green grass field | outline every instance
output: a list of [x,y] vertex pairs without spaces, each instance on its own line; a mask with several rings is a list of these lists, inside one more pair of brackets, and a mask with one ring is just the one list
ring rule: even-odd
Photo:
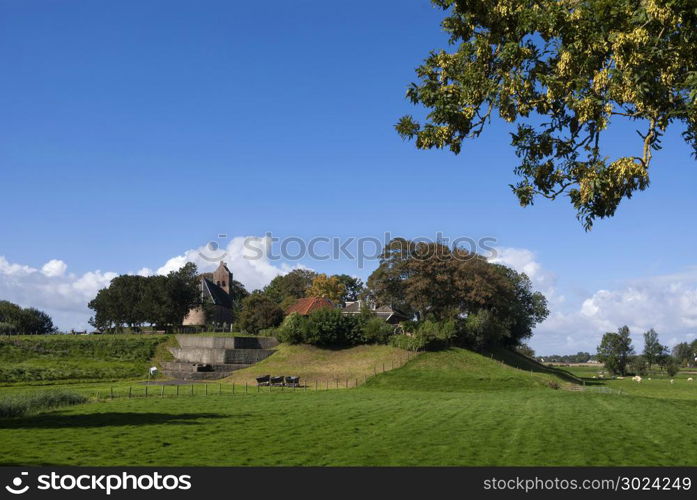
[[[697,385],[680,376],[674,384],[659,378],[640,385],[627,379],[598,382],[581,392],[571,376],[512,354],[499,353],[483,356],[459,349],[421,354],[400,367],[370,378],[365,385],[349,390],[269,390],[232,393],[232,384],[210,385],[207,397],[199,384],[191,397],[184,385],[178,398],[168,386],[164,398],[154,386],[149,397],[122,397],[131,380],[116,383],[117,397],[21,418],[0,420],[0,465],[300,465],[305,466],[354,465],[697,465]],[[77,391],[105,390],[110,384],[71,384]],[[20,391],[19,386],[0,388],[0,395]],[[597,388],[614,389],[609,393],[597,392]]]

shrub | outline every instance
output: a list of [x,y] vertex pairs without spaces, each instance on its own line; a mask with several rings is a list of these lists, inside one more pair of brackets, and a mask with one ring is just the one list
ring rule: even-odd
[[8,396],[0,399],[0,418],[4,418],[19,417],[50,409],[80,404],[84,403],[88,400],[85,396],[75,393],[63,391],[50,391],[38,393],[23,394]]
[[395,347],[411,351],[416,351],[424,349],[426,347],[426,343],[423,338],[416,335],[409,335],[400,334],[391,336],[389,340],[389,344]]
[[264,295],[255,293],[242,300],[242,309],[237,324],[241,331],[257,335],[260,330],[276,327],[283,321],[283,311],[276,303]]
[[292,344],[299,344],[305,342],[306,318],[294,312],[288,315],[276,332],[276,338],[281,342]]
[[431,349],[444,347],[450,344],[457,336],[457,330],[455,320],[450,320],[437,322],[437,321],[426,320],[419,324],[417,331],[417,336],[421,337],[425,342],[426,347]]
[[315,311],[307,316],[302,316],[296,313],[292,313],[286,317],[276,332],[278,341],[293,344],[303,343],[326,347],[331,346],[349,346],[370,343],[386,343],[393,332],[393,327],[377,317],[373,314],[362,313],[357,315],[343,315],[340,310],[327,308]]
[[662,366],[666,371],[666,372],[670,377],[674,377],[678,373],[679,369],[679,364],[677,360],[671,356],[666,356],[662,361]]
[[466,345],[476,350],[481,350],[493,345],[500,345],[506,337],[510,335],[508,327],[489,310],[482,310],[478,312],[470,314],[462,321],[459,334],[460,340]]
[[380,318],[374,317],[368,319],[362,326],[362,335],[364,343],[386,344],[394,332],[393,326],[388,324]]
[[649,371],[648,364],[643,356],[639,355],[631,358],[628,363],[629,372],[641,376],[647,376]]
[[347,330],[351,325],[353,318],[342,314],[338,309],[327,309],[329,308],[315,311],[308,315],[305,330],[305,342],[311,344],[321,346],[338,346],[347,344]]

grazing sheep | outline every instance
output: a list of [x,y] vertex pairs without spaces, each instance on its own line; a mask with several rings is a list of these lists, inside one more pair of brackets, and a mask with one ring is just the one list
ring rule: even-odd
[[651,378],[650,377],[646,380],[651,381]]
[[670,381],[670,384],[674,384],[674,380],[672,378]]
[[621,376],[619,376],[615,378],[618,380],[622,380],[625,378]]
[[641,383],[642,379],[643,378],[637,375],[633,377],[632,380],[638,383]]
[[692,382],[693,380],[693,378],[691,377],[687,379],[688,382]]

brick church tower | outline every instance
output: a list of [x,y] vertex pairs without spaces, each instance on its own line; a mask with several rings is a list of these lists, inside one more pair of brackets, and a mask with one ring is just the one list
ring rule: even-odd
[[231,290],[231,283],[233,279],[233,275],[232,274],[226,265],[226,263],[221,261],[218,267],[213,274],[213,282],[222,289],[229,295]]

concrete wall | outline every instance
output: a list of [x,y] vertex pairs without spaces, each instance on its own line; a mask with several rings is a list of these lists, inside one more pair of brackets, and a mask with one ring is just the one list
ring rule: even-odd
[[180,347],[168,348],[177,361],[210,364],[252,364],[262,360],[274,353],[270,348],[279,345],[275,338],[267,337],[220,337],[189,335],[176,335]]
[[185,347],[183,348],[169,348],[170,351],[178,361],[185,361],[193,363],[218,364],[225,364],[225,349],[217,349],[193,347]]
[[252,364],[260,361],[272,355],[275,351],[262,349],[235,349],[233,350],[225,350],[225,363],[236,364]]
[[278,341],[274,338],[270,337],[216,337],[210,336],[188,335],[176,335],[180,348],[208,348],[231,349],[269,349],[278,345]]

